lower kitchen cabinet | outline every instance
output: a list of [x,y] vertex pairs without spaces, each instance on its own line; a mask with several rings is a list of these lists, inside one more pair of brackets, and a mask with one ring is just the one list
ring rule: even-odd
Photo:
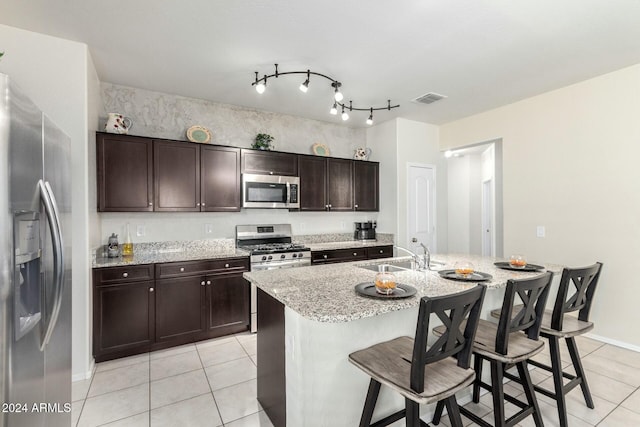
[[250,268],[248,257],[235,258],[156,264],[122,267],[110,267],[94,269],[94,306],[93,352],[97,362],[248,330],[250,315],[250,284],[241,275]]
[[249,289],[250,284],[241,275],[236,274],[225,277],[215,278],[211,278],[210,283],[207,287],[207,318],[206,327],[211,336],[216,336],[239,332],[246,330],[249,323],[250,300]]
[[97,362],[148,351],[154,340],[155,321],[154,286],[154,281],[109,284],[96,286],[94,292],[93,321],[93,351]]
[[340,249],[320,251],[313,251],[311,255],[312,257],[312,264],[324,264],[346,262],[380,258],[393,257],[393,245],[385,245],[383,246],[375,246],[363,248]]
[[198,277],[185,277],[187,278],[163,279],[156,280],[155,310],[156,320],[155,341],[159,342],[175,340],[194,339],[204,329],[204,317],[202,307],[202,302],[205,298],[205,282]]

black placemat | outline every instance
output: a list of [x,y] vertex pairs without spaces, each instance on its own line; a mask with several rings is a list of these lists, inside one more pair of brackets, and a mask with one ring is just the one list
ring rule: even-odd
[[487,281],[493,278],[491,275],[486,273],[474,271],[474,272],[468,275],[464,276],[460,274],[456,273],[454,269],[448,269],[439,271],[440,276],[444,278],[453,280],[469,282],[476,282]]
[[396,288],[392,294],[387,295],[378,293],[373,282],[364,282],[366,283],[361,283],[355,286],[355,290],[358,294],[369,297],[383,299],[395,299],[406,298],[412,296],[417,292],[416,288],[412,287],[412,286],[399,283],[396,283]]
[[507,270],[518,271],[531,272],[535,272],[540,271],[545,269],[545,267],[540,265],[532,264],[527,264],[523,267],[516,267],[512,266],[509,262],[497,262],[493,264],[499,268]]

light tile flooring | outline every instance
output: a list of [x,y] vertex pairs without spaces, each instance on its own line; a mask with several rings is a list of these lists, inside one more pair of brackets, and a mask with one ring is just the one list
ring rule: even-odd
[[72,426],[84,427],[93,426],[126,427],[202,426],[213,427],[273,427],[256,399],[256,334],[244,333],[105,362],[98,364],[92,379],[72,383]]
[[[98,364],[93,379],[73,383],[73,426],[83,427],[88,426],[130,427],[147,426],[273,427],[256,399],[256,335],[246,333],[125,358]],[[595,410],[586,408],[579,386],[567,395],[569,422],[570,427],[601,426],[640,426],[640,353],[624,349],[578,336],[578,344],[595,404]],[[555,403],[550,399],[537,393],[545,427],[559,426]],[[490,394],[484,394],[478,404],[471,403],[466,406],[493,424]],[[550,373],[536,368],[531,371],[532,381],[552,389]],[[524,393],[518,384],[507,383],[504,390],[515,396],[520,396]],[[548,349],[535,358],[549,364]],[[569,365],[569,355],[563,345],[562,359],[565,365]],[[515,414],[516,406],[506,404],[507,416]],[[534,426],[530,416],[519,425]],[[444,415],[442,425],[449,426],[448,418]],[[403,426],[405,421],[398,421],[393,427]],[[473,423],[465,418],[465,426]]]

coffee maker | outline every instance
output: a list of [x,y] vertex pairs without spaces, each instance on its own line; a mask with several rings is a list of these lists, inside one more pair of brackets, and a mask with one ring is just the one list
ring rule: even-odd
[[376,240],[376,229],[377,225],[376,221],[368,221],[366,222],[355,222],[354,240]]

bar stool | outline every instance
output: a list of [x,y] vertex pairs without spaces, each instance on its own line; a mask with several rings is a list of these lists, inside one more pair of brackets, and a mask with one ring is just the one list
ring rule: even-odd
[[[527,361],[543,349],[544,343],[538,340],[542,318],[553,274],[549,272],[529,279],[508,280],[502,307],[503,314],[497,324],[484,320],[480,320],[472,351],[474,355],[474,368],[476,375],[473,385],[473,402],[479,402],[480,387],[492,392],[495,426],[512,426],[532,414],[536,426],[541,427],[543,422],[527,367]],[[521,379],[527,400],[527,404],[503,392],[503,385],[505,371],[515,365]],[[491,365],[491,384],[483,383],[482,378],[482,364],[485,359]],[[476,423],[485,426],[492,426],[462,406],[459,411]],[[521,410],[506,420],[504,405],[505,400],[521,408]],[[438,424],[444,407],[441,403],[437,404],[433,424]],[[514,303],[516,294],[524,303],[514,308]],[[437,336],[442,330],[442,326],[434,330]]]
[[[419,405],[443,401],[448,409],[452,427],[462,427],[462,421],[455,398],[455,393],[473,383],[474,371],[470,367],[471,345],[475,335],[480,313],[480,309],[487,286],[479,285],[471,289],[455,294],[436,298],[423,297],[420,302],[415,338],[401,337],[357,351],[349,355],[349,361],[371,377],[359,427],[382,427],[406,417],[406,427],[415,427],[427,425],[419,417]],[[382,383],[400,393],[405,399],[405,408],[372,424],[371,420]],[[429,333],[429,321],[432,313],[438,316],[445,326],[443,333],[430,347],[426,346]],[[461,334],[461,323],[466,320],[466,326]]]
[[[564,268],[562,275],[558,292],[553,310],[545,310],[543,317],[540,335],[548,340],[551,359],[551,366],[533,360],[529,361],[530,364],[553,373],[554,383],[554,392],[536,385],[535,390],[557,401],[560,425],[564,427],[568,426],[565,395],[579,384],[587,406],[593,410],[594,405],[582,365],[575,338],[593,329],[594,325],[589,320],[590,310],[602,267],[602,263],[597,263],[591,266],[582,268]],[[576,375],[562,371],[560,347],[561,338],[565,339]],[[501,317],[501,310],[494,310],[491,314],[495,317]],[[575,288],[575,292],[568,298],[571,283]],[[575,311],[579,311],[577,318],[566,314]],[[505,377],[518,381],[509,374]],[[570,379],[568,383],[564,384],[563,378]]]

